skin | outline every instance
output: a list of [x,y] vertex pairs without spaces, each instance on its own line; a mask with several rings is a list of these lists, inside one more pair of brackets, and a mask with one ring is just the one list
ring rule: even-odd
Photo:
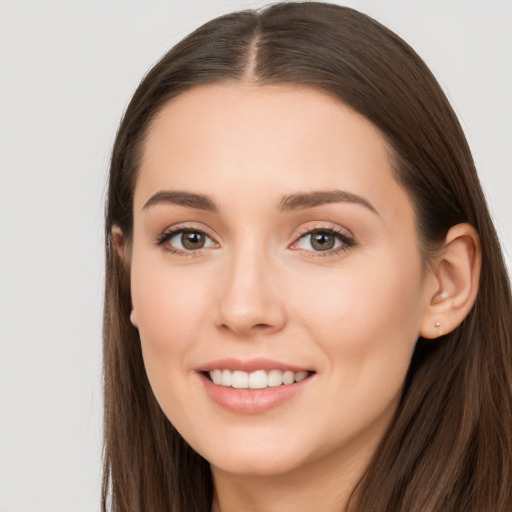
[[[366,119],[320,91],[287,85],[261,86],[239,83],[196,87],[168,103],[153,122],[145,147],[134,193],[134,228],[130,255],[133,310],[131,320],[139,330],[147,373],[156,397],[166,415],[190,445],[210,462],[215,484],[214,511],[297,511],[340,510],[364,469],[395,412],[415,343],[427,323],[433,327],[432,304],[440,285],[433,272],[426,270],[418,246],[414,213],[408,195],[393,177],[387,144],[377,129]],[[310,369],[315,373],[297,395],[262,414],[238,414],[216,405],[205,392],[196,369],[210,361],[229,357],[244,360],[262,357]],[[364,199],[369,204],[341,201],[281,211],[282,197],[292,194],[340,189]],[[149,199],[161,191],[185,191],[209,196],[218,210],[214,211],[161,201],[145,207]],[[179,249],[180,235],[159,244],[164,232],[182,227],[206,233],[207,246],[198,250]],[[352,240],[352,245],[339,240],[336,252],[315,250],[307,233],[314,229],[333,229]]]

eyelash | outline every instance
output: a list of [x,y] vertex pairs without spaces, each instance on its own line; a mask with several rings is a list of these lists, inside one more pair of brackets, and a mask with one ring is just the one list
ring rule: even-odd
[[[329,227],[316,227],[314,228],[306,228],[296,239],[292,244],[297,244],[301,239],[307,236],[311,236],[314,234],[325,234],[333,236],[336,239],[341,242],[341,245],[330,250],[321,251],[307,250],[302,250],[305,255],[312,258],[327,257],[337,255],[348,250],[356,245],[354,238],[335,228]],[[294,249],[298,251],[302,249]]]
[[[292,245],[297,244],[302,238],[317,233],[331,235],[341,242],[340,246],[329,250],[321,251],[307,250],[298,248],[293,250],[300,250],[308,257],[312,258],[333,256],[346,251],[357,244],[355,240],[350,236],[340,230],[330,227],[306,228],[294,241]],[[163,246],[164,250],[173,254],[186,257],[194,257],[199,256],[202,248],[194,250],[184,250],[176,248],[166,243],[173,238],[180,234],[188,231],[201,234],[216,243],[205,231],[194,226],[180,226],[178,227],[169,229],[158,235],[155,241],[157,246]]]
[[211,240],[214,240],[205,231],[194,226],[179,226],[163,231],[157,238],[155,242],[157,246],[163,246],[163,249],[168,252],[179,256],[190,257],[194,257],[199,256],[201,249],[193,250],[184,250],[176,248],[166,243],[180,233],[188,232],[199,233]]

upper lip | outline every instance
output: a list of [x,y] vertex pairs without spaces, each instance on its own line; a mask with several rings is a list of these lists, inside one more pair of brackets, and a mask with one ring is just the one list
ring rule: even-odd
[[197,372],[207,372],[216,369],[226,369],[232,371],[244,371],[249,373],[258,370],[268,370],[277,369],[285,371],[301,372],[306,371],[314,371],[310,368],[290,364],[264,358],[258,358],[247,360],[242,360],[234,358],[227,358],[211,361],[196,368]]

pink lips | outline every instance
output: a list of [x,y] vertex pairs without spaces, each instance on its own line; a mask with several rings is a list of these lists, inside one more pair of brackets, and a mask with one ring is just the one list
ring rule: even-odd
[[230,358],[229,358],[212,361],[195,369],[196,371],[201,372],[209,371],[215,369],[227,369],[232,371],[239,370],[247,372],[250,372],[258,370],[264,370],[279,369],[285,371],[289,370],[294,372],[311,371],[311,369],[287,364],[267,359],[261,358],[253,359],[246,361]]
[[295,372],[312,371],[307,368],[291,365],[265,359],[254,359],[247,361],[231,359],[223,359],[211,362],[196,368],[200,381],[209,397],[218,405],[232,412],[242,414],[257,414],[265,412],[282,404],[301,392],[312,381],[311,376],[297,383],[275,387],[269,387],[262,389],[238,389],[214,384],[205,374],[209,371],[215,369],[241,370],[249,373],[258,370],[264,370],[279,369],[285,371],[289,370]]

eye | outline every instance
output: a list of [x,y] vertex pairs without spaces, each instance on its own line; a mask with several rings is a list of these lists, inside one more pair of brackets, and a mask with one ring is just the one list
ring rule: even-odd
[[320,228],[312,230],[303,235],[293,244],[292,248],[296,249],[300,249],[308,251],[321,252],[330,252],[335,251],[338,249],[345,249],[355,244],[354,241],[344,234],[331,229]]
[[166,245],[171,250],[182,252],[196,251],[201,249],[216,246],[215,242],[201,230],[187,228],[185,229],[174,230],[163,234],[161,238],[157,241],[159,245]]

